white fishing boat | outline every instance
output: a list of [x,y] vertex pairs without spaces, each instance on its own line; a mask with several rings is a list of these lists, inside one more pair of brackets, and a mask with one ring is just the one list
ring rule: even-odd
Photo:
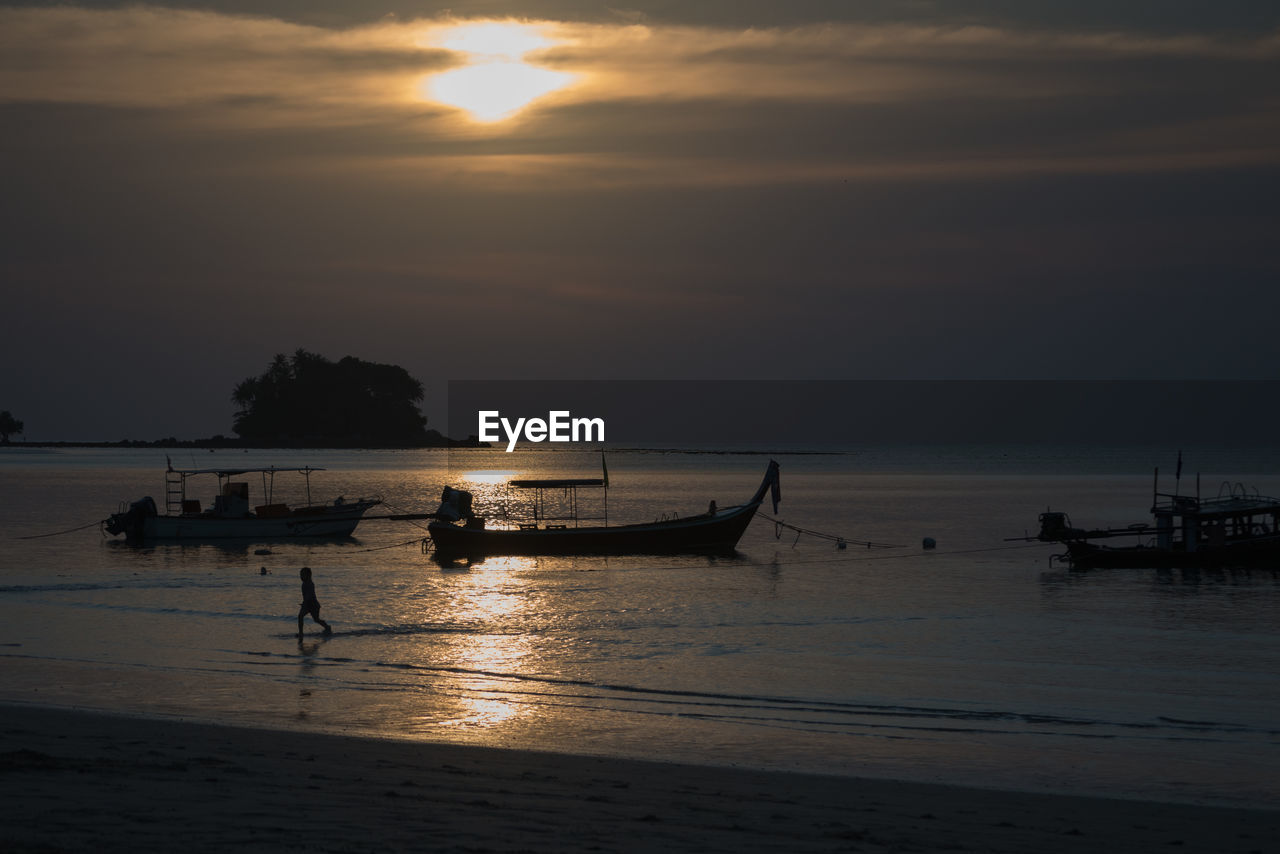
[[[104,531],[114,536],[122,535],[129,541],[176,540],[253,539],[268,541],[298,538],[351,536],[367,510],[382,503],[378,498],[345,499],[341,496],[324,504],[311,501],[311,473],[325,470],[317,467],[281,468],[173,469],[171,462],[166,472],[166,512],[162,514],[150,496],[123,505],[103,523]],[[292,504],[274,501],[275,476],[282,473],[300,474],[305,482],[305,501]],[[216,479],[217,484],[212,506],[206,507],[190,493],[191,478]],[[261,504],[251,503],[248,476],[260,475],[262,484]]]

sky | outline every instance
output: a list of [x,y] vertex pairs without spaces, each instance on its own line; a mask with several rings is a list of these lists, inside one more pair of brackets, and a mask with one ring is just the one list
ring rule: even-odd
[[1280,5],[1269,2],[1015,2],[1011,0],[756,0],[603,4],[566,0],[452,3],[212,0],[204,3],[0,4],[0,288],[0,407],[24,421],[27,441],[197,438],[231,432],[233,386],[295,349],[401,365],[427,386],[426,415],[441,427],[448,380],[1280,379],[1280,239]]

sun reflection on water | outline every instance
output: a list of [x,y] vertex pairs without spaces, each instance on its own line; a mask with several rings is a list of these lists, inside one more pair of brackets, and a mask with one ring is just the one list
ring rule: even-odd
[[451,623],[475,629],[447,636],[441,653],[450,666],[464,672],[455,704],[438,723],[452,729],[479,729],[490,737],[496,729],[513,726],[532,710],[529,705],[511,697],[512,681],[504,675],[538,671],[538,664],[529,629],[534,617],[530,596],[518,576],[507,575],[508,570],[524,566],[517,562],[510,567],[485,566],[502,572],[503,583],[493,587],[493,576],[489,572],[459,577],[459,584],[452,587],[446,606]]
[[517,472],[509,470],[478,470],[461,473],[460,477],[462,481],[477,484],[504,484],[516,476]]

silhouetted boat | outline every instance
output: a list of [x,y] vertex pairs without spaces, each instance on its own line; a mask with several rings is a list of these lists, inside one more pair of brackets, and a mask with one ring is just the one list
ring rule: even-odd
[[[267,541],[307,537],[343,537],[351,535],[367,510],[381,503],[378,498],[347,501],[340,497],[330,503],[316,504],[310,501],[310,475],[321,468],[252,468],[176,470],[170,465],[166,472],[166,513],[160,515],[155,501],[148,496],[128,504],[104,521],[103,528],[108,534],[125,536],[128,541],[169,540],[255,539]],[[274,476],[283,472],[301,473],[306,481],[306,504],[272,503]],[[200,500],[188,497],[188,478],[209,475],[218,479],[212,508],[202,508]],[[252,474],[262,475],[264,503],[251,508],[248,482],[232,479]]]
[[[1154,523],[1139,523],[1122,528],[1088,529],[1074,527],[1066,513],[1049,510],[1039,515],[1040,531],[1033,539],[1065,544],[1069,561],[1078,567],[1155,568],[1222,567],[1280,563],[1280,499],[1249,493],[1242,484],[1223,483],[1216,498],[1201,499],[1197,477],[1197,493],[1195,497],[1159,492],[1157,468],[1151,510]],[[1113,545],[1096,541],[1135,537],[1141,541],[1130,545]]]
[[[511,529],[485,529],[483,519],[470,512],[470,493],[445,488],[445,500],[428,529],[437,554],[444,557],[458,556],[471,557],[518,555],[603,555],[701,553],[728,553],[733,551],[766,495],[772,489],[775,512],[780,495],[779,466],[772,460],[760,487],[747,503],[721,509],[712,508],[704,514],[638,524],[571,527],[567,524],[541,524],[537,522]],[[605,480],[560,480],[512,480],[511,486],[533,490],[564,489],[575,493],[579,487],[608,486]]]

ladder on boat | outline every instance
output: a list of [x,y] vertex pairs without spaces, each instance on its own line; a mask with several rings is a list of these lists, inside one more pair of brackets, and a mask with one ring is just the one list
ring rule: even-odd
[[178,514],[182,512],[185,495],[185,487],[184,478],[181,472],[170,469],[166,471],[166,509],[169,514]]

